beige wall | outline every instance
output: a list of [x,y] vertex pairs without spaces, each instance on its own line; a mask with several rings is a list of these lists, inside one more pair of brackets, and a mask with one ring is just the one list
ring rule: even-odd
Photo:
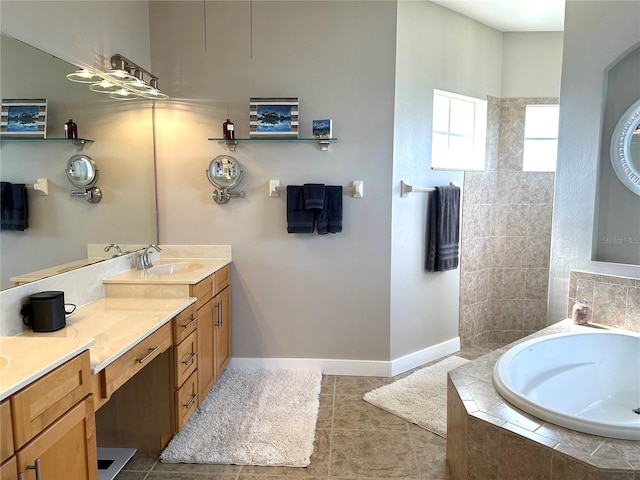
[[501,98],[526,97],[549,97],[556,98],[560,96],[560,88],[562,61],[563,32],[505,32],[503,36],[502,83]]
[[[396,17],[396,2],[206,2],[206,24],[202,2],[152,2],[151,7],[152,62],[172,100],[158,106],[157,119],[160,228],[160,243],[183,244],[231,244],[233,248],[233,353],[235,357],[266,357],[389,360],[389,261]],[[206,138],[219,136],[229,102],[237,136],[248,137],[249,97],[298,96],[300,103],[301,136],[310,136],[312,119],[332,118],[337,142],[325,153],[312,143],[241,143],[232,156],[241,162],[248,175],[242,187],[247,196],[222,206],[213,203],[205,171],[211,159],[226,152],[225,147]],[[364,199],[343,198],[343,232],[327,236],[286,234],[286,194],[271,199],[267,194],[268,179],[279,179],[282,186],[312,182],[346,186],[353,180],[364,180]]]

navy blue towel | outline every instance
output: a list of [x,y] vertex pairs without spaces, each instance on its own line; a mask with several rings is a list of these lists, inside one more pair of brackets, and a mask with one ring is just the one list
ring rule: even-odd
[[305,206],[302,186],[289,185],[287,188],[287,233],[312,233],[314,229],[315,211],[314,209],[307,210]]
[[305,206],[306,210],[313,209],[322,209],[324,205],[325,192],[325,188],[324,184],[304,184],[302,188]]
[[27,194],[25,184],[12,184],[8,182],[1,182],[0,195],[0,229],[4,230],[25,231],[28,227],[28,215]]
[[427,222],[426,243],[426,254],[425,269],[429,272],[452,270],[458,268],[459,258],[459,226],[460,204],[460,188],[451,186],[437,187],[432,194]]
[[342,232],[342,199],[343,197],[342,186],[325,186],[324,207],[319,213],[317,220],[317,226],[318,234],[337,233]]

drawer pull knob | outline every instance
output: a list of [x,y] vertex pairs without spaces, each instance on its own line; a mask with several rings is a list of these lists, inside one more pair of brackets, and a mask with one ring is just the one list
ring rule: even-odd
[[197,316],[193,316],[188,323],[182,325],[182,328],[185,329],[189,328],[191,325],[197,321]]
[[156,352],[159,348],[159,346],[154,347],[156,348],[150,348],[148,349],[148,353],[143,357],[137,360],[138,363],[143,363]]
[[198,392],[197,392],[195,393],[194,393],[189,401],[185,404],[183,404],[184,409],[188,409],[192,404],[198,396]]
[[185,365],[186,365],[190,364],[198,354],[197,350],[196,352],[193,353],[185,360],[181,362]]
[[39,458],[34,461],[35,465],[33,466],[30,465],[26,467],[28,471],[29,470],[35,470],[36,478],[36,480],[41,480],[41,469],[40,460]]

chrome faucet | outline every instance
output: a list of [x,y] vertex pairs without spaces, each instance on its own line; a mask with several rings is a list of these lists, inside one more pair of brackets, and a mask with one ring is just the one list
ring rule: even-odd
[[121,256],[124,254],[118,244],[110,244],[104,248],[104,251],[107,252],[112,248],[115,248],[117,253],[115,256]]
[[144,249],[143,253],[137,256],[137,270],[146,270],[153,267],[151,259],[149,255],[149,249],[154,248],[157,252],[161,252],[163,250],[159,246],[154,244],[150,244]]

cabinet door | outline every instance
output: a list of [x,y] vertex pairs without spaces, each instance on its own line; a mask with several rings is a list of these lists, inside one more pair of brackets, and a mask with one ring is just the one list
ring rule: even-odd
[[229,285],[215,297],[216,305],[215,342],[215,370],[216,380],[218,379],[226,367],[231,357],[231,288]]
[[197,369],[197,380],[199,392],[198,399],[200,405],[214,384],[214,329],[215,317],[214,305],[215,299],[211,299],[198,310],[198,326],[196,331],[197,337],[198,364]]
[[14,454],[13,434],[11,422],[11,411],[8,399],[0,404],[0,462],[3,462]]
[[12,456],[4,463],[0,467],[0,480],[18,480],[17,464],[16,457]]
[[36,480],[36,475],[35,465],[39,464],[40,478],[49,479],[98,480],[95,422],[92,396],[88,396],[56,421],[16,453],[18,472],[23,473],[25,480]]

